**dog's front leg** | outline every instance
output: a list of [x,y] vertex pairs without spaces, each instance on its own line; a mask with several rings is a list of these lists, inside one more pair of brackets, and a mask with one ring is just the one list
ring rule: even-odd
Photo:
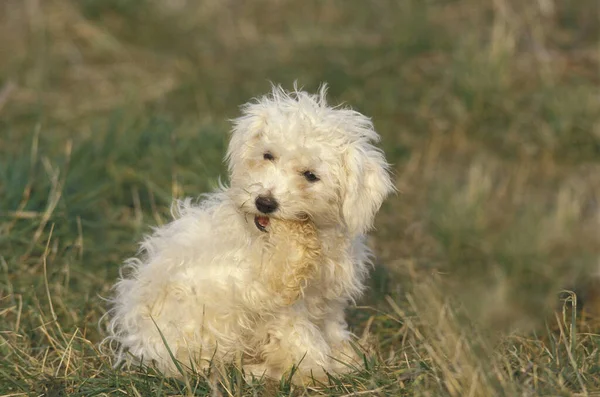
[[262,345],[259,353],[263,360],[261,367],[265,374],[271,377],[276,378],[290,375],[290,370],[294,372],[293,383],[304,383],[311,382],[312,378],[321,380],[326,379],[326,371],[329,366],[331,350],[321,330],[307,316],[302,303],[298,304],[282,310],[272,319],[266,323],[263,330],[266,343]]
[[344,310],[345,304],[341,303],[330,303],[330,311],[325,315],[320,327],[323,331],[324,336],[331,349],[331,357],[329,369],[331,372],[342,373],[354,370],[363,366],[362,353],[359,353],[356,349],[364,350],[364,345],[367,341],[358,341],[348,329],[344,316]]
[[317,274],[321,253],[321,245],[315,226],[310,222],[275,220],[271,220],[269,240],[264,255],[261,279],[269,290],[282,301],[283,305],[289,305],[297,301],[303,294],[304,290],[310,282]]

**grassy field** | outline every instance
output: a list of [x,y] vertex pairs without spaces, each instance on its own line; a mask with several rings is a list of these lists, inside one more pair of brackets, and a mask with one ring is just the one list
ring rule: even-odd
[[[0,394],[13,396],[172,395],[380,395],[471,396],[600,395],[600,284],[597,277],[600,258],[600,113],[599,12],[596,0],[494,0],[303,1],[3,0],[0,11]],[[369,334],[375,348],[362,371],[303,389],[284,380],[245,383],[239,369],[216,366],[210,372],[181,380],[167,379],[147,368],[124,372],[112,369],[111,357],[97,349],[103,336],[98,324],[122,260],[135,252],[138,240],[154,226],[168,221],[171,198],[208,192],[227,174],[223,162],[231,118],[237,117],[239,105],[269,90],[270,80],[290,88],[295,79],[309,91],[328,81],[331,103],[344,102],[372,117],[393,170],[399,193],[384,203],[370,241],[378,256],[366,297],[347,314],[355,334]]]

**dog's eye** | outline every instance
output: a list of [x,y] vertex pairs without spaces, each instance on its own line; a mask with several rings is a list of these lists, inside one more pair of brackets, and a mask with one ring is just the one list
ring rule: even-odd
[[319,179],[313,172],[309,171],[305,171],[301,174],[306,178],[306,180],[310,182],[314,182],[319,181]]
[[263,155],[263,158],[266,160],[273,161],[275,159],[273,155],[269,152],[265,152]]

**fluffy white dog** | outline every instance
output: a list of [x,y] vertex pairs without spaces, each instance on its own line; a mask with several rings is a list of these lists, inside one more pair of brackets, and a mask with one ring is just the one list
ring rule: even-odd
[[380,139],[368,118],[353,110],[327,106],[324,86],[316,96],[300,91],[287,92],[275,86],[272,93],[243,106],[242,116],[235,120],[227,156],[231,186],[206,196],[198,205],[188,199],[174,205],[175,221],[157,229],[142,243],[139,257],[127,261],[112,302],[109,340],[118,342],[118,359],[153,365],[167,374],[178,375],[173,357],[186,366],[202,368],[212,361],[231,362],[241,359],[246,372],[259,376],[279,377],[296,365],[295,381],[348,370],[356,360],[343,310],[362,293],[371,253],[365,244],[365,237],[383,200],[393,189],[384,155],[372,144]]

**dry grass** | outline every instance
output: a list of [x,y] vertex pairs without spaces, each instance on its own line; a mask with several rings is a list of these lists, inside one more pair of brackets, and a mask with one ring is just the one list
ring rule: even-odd
[[[498,0],[487,3],[476,1],[258,1],[6,0],[0,6],[0,269],[0,393],[7,395],[373,395],[483,396],[498,395],[598,395],[600,391],[600,284],[596,278],[600,257],[600,187],[599,14],[595,0],[573,2]],[[167,221],[171,196],[196,195],[212,188],[225,171],[221,161],[227,140],[228,118],[236,117],[236,106],[267,90],[269,80],[289,85],[296,79],[311,90],[328,80],[333,102],[344,101],[373,117],[394,170],[400,193],[383,206],[372,241],[380,263],[374,270],[369,294],[348,316],[357,334],[369,332],[376,348],[363,371],[300,390],[286,381],[245,383],[239,369],[218,367],[179,382],[144,368],[128,373],[112,369],[110,357],[97,350],[102,336],[96,325],[106,308],[100,296],[107,296],[121,260],[135,252],[135,244],[151,225]]]

